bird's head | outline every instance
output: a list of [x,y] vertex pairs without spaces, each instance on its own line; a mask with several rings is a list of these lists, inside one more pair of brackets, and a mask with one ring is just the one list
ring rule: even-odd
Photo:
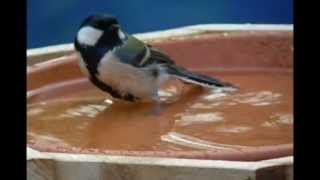
[[104,14],[96,14],[98,15],[93,15],[86,18],[81,24],[76,36],[75,43],[75,47],[78,51],[80,47],[107,47],[112,48],[120,44],[126,39],[126,35],[124,34],[120,28],[120,26],[116,18],[110,15]]

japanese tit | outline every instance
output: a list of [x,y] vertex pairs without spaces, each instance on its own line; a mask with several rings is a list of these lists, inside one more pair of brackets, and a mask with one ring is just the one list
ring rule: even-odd
[[158,91],[162,83],[171,78],[175,78],[185,82],[208,88],[225,88],[236,89],[229,83],[223,82],[217,79],[196,73],[188,70],[176,64],[168,55],[149,45],[122,31],[116,18],[110,15],[102,14],[98,14],[86,18],[81,24],[74,41],[75,49],[77,53],[81,70],[87,75],[90,80],[95,86],[108,93],[114,98],[128,101],[147,100],[152,100],[159,101]]

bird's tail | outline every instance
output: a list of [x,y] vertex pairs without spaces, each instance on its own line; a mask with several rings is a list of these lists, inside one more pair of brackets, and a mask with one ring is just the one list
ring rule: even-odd
[[203,75],[198,73],[192,72],[182,67],[175,65],[169,65],[167,68],[168,73],[187,83],[195,84],[203,87],[210,88],[216,88],[221,90],[230,91],[234,91],[238,89],[239,88],[235,86],[230,83],[221,81],[221,80],[211,77]]

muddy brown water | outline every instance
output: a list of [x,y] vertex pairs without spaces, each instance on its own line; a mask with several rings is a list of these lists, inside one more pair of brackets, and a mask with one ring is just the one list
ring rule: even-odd
[[154,104],[146,103],[129,103],[116,101],[90,84],[87,79],[83,78],[56,83],[33,90],[33,95],[28,99],[27,112],[27,126],[28,130],[27,139],[29,144],[38,143],[45,145],[54,145],[72,148],[108,150],[161,151],[216,151],[235,150],[250,147],[254,147],[285,144],[291,144],[293,140],[293,92],[292,71],[251,71],[216,72],[207,70],[202,73],[215,76],[237,85],[241,89],[233,93],[216,92],[176,82],[161,90],[162,98],[169,98],[161,104],[161,112],[158,116],[151,113]]

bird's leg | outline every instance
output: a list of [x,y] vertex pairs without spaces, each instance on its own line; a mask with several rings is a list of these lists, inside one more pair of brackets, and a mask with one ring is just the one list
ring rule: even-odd
[[159,116],[161,112],[161,105],[160,101],[155,101],[153,112],[154,115]]
[[162,109],[161,104],[160,96],[158,94],[158,89],[154,94],[151,99],[150,107],[150,111],[147,114],[147,115],[158,116],[160,115]]
[[153,102],[154,106],[153,104],[152,114],[156,116],[159,116],[161,112],[161,103],[160,98],[158,94],[158,92],[157,92],[153,99],[154,100]]

